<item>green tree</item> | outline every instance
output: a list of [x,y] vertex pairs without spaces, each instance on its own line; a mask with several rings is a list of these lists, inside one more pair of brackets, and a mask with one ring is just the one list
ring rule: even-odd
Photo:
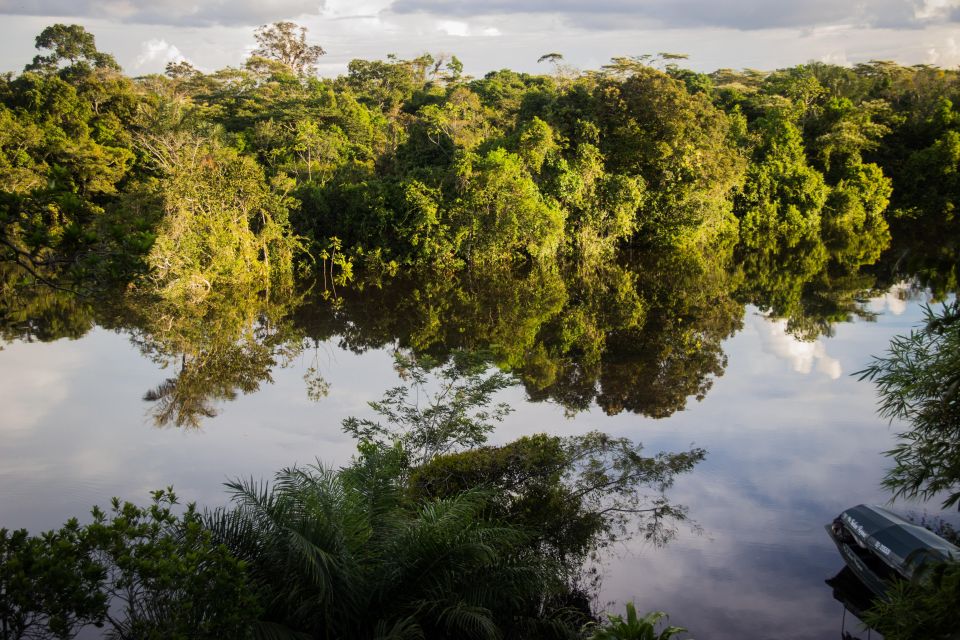
[[278,178],[268,185],[260,167],[252,160],[217,142],[194,134],[164,133],[144,136],[141,143],[165,174],[157,186],[164,212],[153,247],[146,258],[150,269],[148,280],[163,295],[182,300],[203,300],[214,288],[231,287],[260,291],[286,287],[291,283],[294,257],[299,248],[299,241],[290,230],[288,216],[290,202],[283,190],[283,178]]
[[307,120],[301,120],[294,125],[293,148],[299,162],[295,165],[296,173],[302,174],[302,167],[306,167],[307,181],[317,180],[322,183],[327,180],[340,164],[344,162],[349,141],[340,128],[335,125],[329,128],[322,129],[314,122]]
[[682,83],[640,62],[615,58],[593,90],[594,107],[600,132],[600,148],[607,160],[607,170],[621,175],[640,176],[646,185],[648,195],[637,213],[637,229],[644,241],[671,244],[690,241],[709,244],[717,238],[730,235],[734,227],[731,206],[732,189],[741,181],[745,163],[737,146],[731,143],[731,121],[702,94],[690,95]]
[[658,631],[657,628],[662,620],[668,618],[664,612],[652,612],[642,617],[638,616],[634,603],[626,602],[626,617],[607,613],[607,619],[606,623],[591,625],[588,629],[588,640],[669,640],[675,636],[686,631],[684,627],[668,626]]
[[518,156],[503,149],[496,149],[484,155],[466,154],[457,164],[455,169],[458,186],[458,198],[450,213],[451,228],[461,253],[469,262],[480,265],[513,260],[525,255],[537,260],[548,260],[555,256],[562,243],[565,213],[555,204],[543,197]]
[[953,640],[958,636],[954,616],[960,601],[960,563],[955,561],[941,564],[931,568],[922,580],[914,582],[899,581],[892,585],[886,600],[879,600],[865,613],[864,622],[890,640]]
[[30,536],[26,530],[9,531],[0,528],[0,639],[5,640],[18,640],[22,638],[53,638],[70,640],[86,625],[102,626],[108,614],[108,597],[102,590],[107,576],[105,568],[91,558],[91,537],[74,519],[58,530],[46,532],[38,536]]
[[531,637],[527,634],[551,623],[556,630],[563,621],[543,605],[545,598],[559,587],[548,560],[525,552],[526,535],[516,527],[489,518],[486,493],[475,490],[446,499],[414,504],[405,503],[396,475],[402,464],[397,451],[362,446],[360,456],[351,467],[336,473],[318,466],[283,469],[270,485],[239,481],[228,483],[235,502],[232,508],[211,513],[207,520],[215,536],[246,562],[265,608],[258,626],[265,632],[292,632],[317,637],[379,638],[388,637],[436,637],[493,638]]
[[67,72],[90,71],[95,68],[117,70],[121,69],[112,56],[100,52],[96,49],[94,36],[79,25],[56,24],[45,28],[35,39],[37,49],[50,51],[46,55],[38,54],[24,70],[51,73],[59,71],[64,63],[68,63]]
[[115,200],[121,180],[129,173],[135,155],[126,147],[127,139],[109,98],[105,104],[94,102],[95,96],[54,75],[46,76],[30,72],[4,84],[0,120],[9,138],[0,133],[0,164],[5,170],[0,183],[0,259],[18,264],[35,279],[48,282],[64,277],[78,278],[108,256],[114,249],[98,229],[105,207]]
[[884,485],[894,491],[895,496],[930,498],[944,495],[943,508],[960,503],[960,302],[955,300],[936,312],[927,307],[923,325],[906,336],[898,336],[893,339],[886,356],[875,358],[868,367],[857,373],[861,380],[871,380],[876,384],[880,397],[880,416],[905,420],[909,429],[897,435],[901,442],[887,453],[894,459],[895,466],[884,479]]
[[473,150],[490,135],[489,120],[477,95],[464,87],[455,87],[441,105],[429,104],[423,107],[418,114],[425,126],[428,139],[432,144],[446,147],[446,153],[452,154],[453,149]]
[[225,547],[212,543],[211,533],[202,526],[200,515],[191,504],[179,515],[175,513],[177,499],[170,489],[154,492],[151,506],[141,507],[114,499],[108,512],[93,508],[91,523],[82,526],[73,518],[62,529],[33,537],[22,531],[0,530],[0,633],[3,640],[25,638],[72,638],[85,626],[105,627],[105,638],[142,638],[209,639],[227,637],[247,638],[260,609],[248,585],[244,566]]
[[828,256],[821,237],[821,221],[824,206],[830,193],[822,175],[807,163],[801,133],[785,107],[781,105],[757,121],[755,125],[759,141],[742,190],[737,196],[735,209],[740,220],[740,234],[737,256],[745,275],[743,283],[750,301],[777,316],[792,317],[800,314],[802,293],[805,285],[825,268]]
[[[440,388],[433,394],[427,394],[431,370],[436,363],[429,358],[413,359],[395,353],[395,367],[407,384],[389,389],[382,400],[370,403],[371,408],[386,420],[386,425],[368,419],[348,418],[342,423],[346,432],[361,442],[373,442],[384,446],[397,441],[403,446],[414,467],[425,464],[435,457],[458,449],[476,446],[484,442],[496,423],[502,420],[510,410],[508,405],[501,403],[491,406],[494,394],[514,383],[507,375],[499,372],[488,373],[488,362],[474,354],[455,351],[450,360],[435,373]],[[430,398],[421,406],[422,397]]]
[[705,450],[697,448],[678,453],[660,453],[654,456],[642,456],[643,447],[624,438],[614,438],[599,431],[564,438],[542,434],[523,438],[499,447],[480,447],[437,457],[412,471],[410,485],[416,496],[432,498],[456,495],[473,487],[484,486],[496,490],[492,501],[497,517],[522,526],[536,533],[538,543],[546,546],[557,560],[573,574],[579,571],[588,554],[600,547],[638,532],[651,542],[661,545],[673,538],[677,523],[687,520],[686,508],[670,502],[666,495],[677,475],[688,472],[705,457]]
[[300,76],[311,74],[315,71],[315,65],[319,58],[327,52],[319,45],[308,45],[306,39],[306,28],[289,21],[283,21],[259,27],[254,34],[258,47],[253,51],[252,55],[274,60],[284,65],[295,75]]
[[258,605],[248,584],[244,565],[223,546],[214,541],[193,504],[189,504],[179,516],[174,510],[178,501],[170,488],[153,492],[151,505],[143,508],[114,498],[108,511],[93,509],[93,522],[85,527],[94,550],[93,557],[107,571],[104,591],[111,603],[111,611],[107,614],[108,638],[196,638],[249,637],[251,626],[258,613]]
[[871,163],[861,163],[852,158],[844,168],[838,184],[832,188],[824,207],[822,217],[822,235],[833,261],[850,270],[856,270],[859,266],[874,264],[889,245],[891,238],[888,225],[884,216],[892,190],[891,181],[883,175],[879,166]]

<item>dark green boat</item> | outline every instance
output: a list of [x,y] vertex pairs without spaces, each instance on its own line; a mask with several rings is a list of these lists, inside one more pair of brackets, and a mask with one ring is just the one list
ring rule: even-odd
[[879,596],[885,596],[890,581],[898,577],[912,581],[920,578],[927,566],[952,559],[960,561],[960,549],[923,527],[911,523],[882,507],[871,505],[858,505],[841,513],[826,529],[837,546],[847,565],[868,588]]

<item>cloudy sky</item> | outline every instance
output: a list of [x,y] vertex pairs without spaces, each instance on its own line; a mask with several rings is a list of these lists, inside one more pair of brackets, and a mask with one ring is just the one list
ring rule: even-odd
[[351,58],[380,58],[391,52],[408,58],[424,52],[457,54],[468,72],[475,75],[503,67],[529,71],[537,71],[537,57],[548,52],[562,52],[567,63],[583,69],[599,67],[612,57],[665,51],[690,54],[689,66],[705,72],[722,67],[772,69],[816,59],[845,65],[875,59],[891,59],[906,64],[928,63],[952,67],[960,65],[960,0],[550,0],[171,0],[0,0],[0,71],[18,71],[34,56],[33,39],[44,27],[55,22],[80,23],[96,35],[99,49],[113,53],[127,72],[134,75],[159,71],[170,60],[186,59],[205,71],[240,64],[253,45],[253,28],[277,20],[294,20],[308,27],[311,39],[329,51],[320,68],[321,75],[341,74]]

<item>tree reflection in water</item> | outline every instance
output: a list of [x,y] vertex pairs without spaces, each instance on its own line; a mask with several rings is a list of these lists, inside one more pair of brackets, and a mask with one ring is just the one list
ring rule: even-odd
[[303,350],[303,339],[288,318],[297,303],[295,299],[273,300],[257,295],[243,295],[234,291],[210,295],[201,302],[183,306],[163,299],[129,298],[125,307],[132,341],[144,355],[163,367],[173,369],[173,375],[145,393],[144,400],[152,404],[150,412],[158,426],[199,427],[204,419],[217,415],[216,403],[235,399],[238,395],[256,392],[263,382],[272,382],[271,371],[278,366],[285,366]]
[[[318,284],[310,294],[267,297],[235,290],[215,292],[202,301],[186,304],[129,293],[95,300],[44,287],[13,286],[18,277],[7,269],[0,301],[0,335],[6,340],[50,340],[80,337],[96,324],[128,334],[144,355],[173,373],[144,395],[156,424],[195,428],[217,413],[217,404],[256,391],[276,367],[285,366],[307,346],[331,341],[356,353],[385,347],[446,362],[454,350],[488,353],[490,363],[517,376],[532,401],[555,401],[572,415],[597,405],[610,416],[626,411],[661,419],[685,408],[690,398],[703,399],[727,365],[722,342],[741,329],[745,304],[755,304],[771,318],[785,319],[787,332],[804,341],[830,334],[835,323],[873,318],[865,302],[907,276],[909,265],[917,265],[925,283],[937,254],[924,261],[919,247],[911,244],[908,261],[884,257],[875,267],[869,264],[888,237],[882,228],[872,242],[860,237],[852,249],[835,236],[828,244],[816,237],[789,237],[790,230],[771,231],[758,224],[742,226],[738,244],[637,249],[621,260],[555,264],[519,269],[506,265],[456,274],[425,272],[339,286],[335,296]],[[315,360],[304,376],[308,398],[320,401],[330,389]],[[951,288],[950,275],[936,283],[941,293]]]

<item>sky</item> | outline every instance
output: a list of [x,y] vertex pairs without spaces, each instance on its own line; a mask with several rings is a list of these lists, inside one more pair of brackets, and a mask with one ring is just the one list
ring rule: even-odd
[[580,69],[596,69],[614,57],[664,52],[689,54],[688,67],[706,72],[721,68],[775,69],[815,60],[840,64],[854,64],[875,59],[893,60],[903,64],[929,63],[944,67],[960,66],[960,0],[444,0],[77,0],[0,0],[0,71],[20,71],[34,56],[34,38],[45,26],[59,22],[80,24],[96,36],[98,49],[113,54],[129,75],[161,72],[168,61],[187,60],[205,72],[240,64],[254,47],[253,31],[260,25],[281,20],[292,20],[308,28],[308,40],[327,49],[317,70],[322,77],[339,75],[353,58],[379,59],[391,53],[407,59],[426,52],[454,54],[463,61],[467,73],[477,76],[499,68],[548,72],[537,60],[544,53],[561,52],[567,65]]

